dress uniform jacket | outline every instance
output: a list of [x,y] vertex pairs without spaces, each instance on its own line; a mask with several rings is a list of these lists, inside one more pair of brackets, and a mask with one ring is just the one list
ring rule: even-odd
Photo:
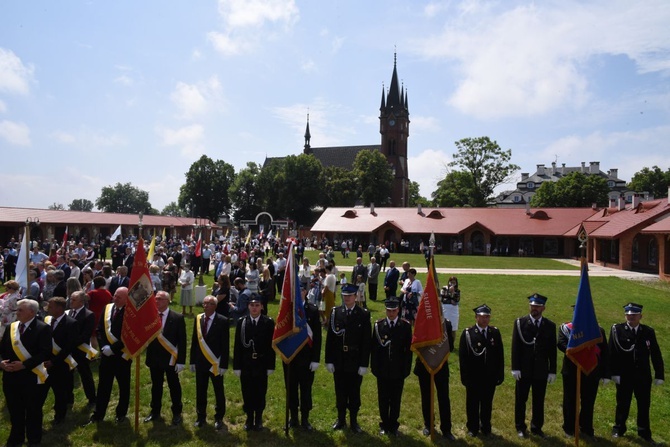
[[412,353],[410,349],[412,337],[412,329],[410,323],[400,318],[396,319],[396,325],[392,330],[386,317],[377,321],[374,326],[372,335],[371,352],[371,371],[377,378],[384,379],[405,379],[411,372]]
[[[94,403],[96,399],[95,385],[90,367],[90,360],[86,358],[86,353],[79,349],[78,347],[83,344],[89,345],[91,341],[91,337],[95,328],[95,314],[90,310],[82,306],[81,308],[76,310],[76,314],[74,318],[76,325],[76,337],[75,346],[71,353],[77,364],[77,368],[86,397],[90,403]],[[73,396],[70,396],[70,402],[74,401]]]
[[325,362],[333,364],[336,372],[341,371],[357,374],[359,367],[368,367],[369,363],[371,344],[371,324],[369,311],[359,306],[354,306],[349,316],[347,316],[347,310],[345,306],[334,307],[331,314],[326,341]]

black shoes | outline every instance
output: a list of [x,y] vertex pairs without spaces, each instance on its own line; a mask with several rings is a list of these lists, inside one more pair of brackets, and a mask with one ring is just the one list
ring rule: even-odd
[[198,419],[193,423],[194,427],[199,428],[201,428],[205,426],[206,425],[206,421],[203,419]]
[[517,433],[518,437],[521,438],[526,438],[528,437],[528,433],[524,430],[518,430]]
[[129,420],[127,418],[124,414],[123,416],[118,416],[115,418],[115,422],[118,424],[121,424]]
[[339,419],[332,425],[332,429],[335,430],[340,430],[346,427],[346,423],[343,420]]
[[430,436],[431,431],[428,427],[424,427],[422,432],[423,436]]
[[222,430],[224,427],[224,425],[222,420],[216,420],[214,426],[215,430]]
[[183,422],[182,416],[180,415],[176,415],[174,416],[173,417],[171,423],[172,426],[177,426],[182,424]]
[[531,433],[543,439],[547,439],[547,435],[540,429],[531,429]]
[[312,425],[306,420],[303,420],[301,427],[305,430],[309,432],[312,432],[314,429]]
[[443,433],[443,437],[449,441],[456,441],[456,439],[454,435],[450,432],[446,432],[448,433]]
[[151,413],[146,417],[143,419],[144,423],[147,423],[153,421],[157,422],[162,420],[161,416],[159,414],[155,414]]
[[351,431],[356,434],[364,433],[363,432],[363,430],[357,422],[353,422],[352,424],[351,422]]

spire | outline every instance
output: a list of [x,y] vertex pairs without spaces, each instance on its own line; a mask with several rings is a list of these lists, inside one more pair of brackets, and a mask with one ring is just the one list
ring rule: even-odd
[[309,125],[309,112],[307,115],[307,120],[306,129],[304,137],[305,138],[304,153],[307,154],[311,154],[312,152],[310,144],[311,136]]
[[382,111],[384,110],[386,106],[385,99],[385,93],[384,84],[382,85],[382,89],[381,102],[380,111]]
[[407,111],[408,109],[408,91],[405,91],[404,100],[404,106]]
[[393,72],[386,105],[392,109],[403,105],[400,98],[400,89],[399,85],[396,64],[397,66],[397,53],[394,52],[394,63]]

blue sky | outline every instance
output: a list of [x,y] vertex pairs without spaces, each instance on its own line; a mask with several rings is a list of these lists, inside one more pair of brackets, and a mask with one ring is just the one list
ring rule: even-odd
[[357,1],[234,0],[177,2],[127,1],[7,2],[0,3],[0,151],[4,164],[0,205],[44,208],[55,202],[67,205],[75,198],[97,199],[103,186],[129,182],[149,192],[152,205],[159,210],[176,199],[187,169],[203,153],[242,169],[248,161],[263,162],[265,157],[301,153],[307,112],[314,146],[379,144],[378,116],[382,87],[389,84],[396,50],[398,73],[408,93],[410,114],[409,175],[421,185],[421,194],[429,197],[455,151],[454,141],[467,137],[488,136],[512,152],[512,161],[531,174],[539,163],[573,166],[598,160],[603,171],[616,167],[625,181],[644,166],[669,168],[670,114],[670,4],[667,0],[623,1]]

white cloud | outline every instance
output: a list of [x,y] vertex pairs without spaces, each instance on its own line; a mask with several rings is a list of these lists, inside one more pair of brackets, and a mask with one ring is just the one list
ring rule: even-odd
[[74,143],[76,141],[76,137],[72,134],[64,131],[58,131],[52,132],[51,137],[59,141],[60,142],[68,144]]
[[12,145],[23,146],[31,146],[30,129],[26,124],[13,122],[8,120],[0,121],[0,137]]
[[332,40],[331,45],[331,49],[332,53],[336,53],[340,50],[344,43],[345,39],[344,37],[337,37]]
[[168,146],[176,146],[180,147],[182,155],[189,156],[198,155],[204,153],[204,127],[199,124],[193,124],[176,129],[173,129],[160,127],[155,130],[162,140],[162,144]]
[[566,106],[580,108],[589,98],[587,74],[584,69],[587,59],[600,55],[624,55],[636,62],[639,72],[660,71],[670,72],[670,35],[667,31],[667,25],[670,21],[670,3],[664,1],[634,2],[601,0],[587,3],[572,1],[524,4],[499,12],[495,3],[465,2],[460,4],[461,15],[450,15],[441,34],[417,42],[417,52],[427,58],[454,60],[458,61],[458,86],[448,102],[462,112],[479,118],[490,119],[512,116],[532,116],[546,113],[556,108]]
[[13,51],[0,47],[0,91],[21,94],[28,94],[30,90],[30,83],[33,79],[34,67],[30,65],[25,66],[21,60]]
[[441,130],[438,119],[433,117],[423,116],[412,116],[411,119],[411,126],[413,131],[418,131],[438,132]]
[[100,131],[83,128],[73,132],[61,130],[57,130],[49,134],[49,137],[63,144],[83,150],[87,151],[102,148],[115,148],[127,145],[127,142],[123,136],[116,134],[111,134]]
[[134,81],[133,80],[130,76],[125,75],[121,75],[114,79],[114,82],[122,85],[129,86],[133,85]]
[[219,80],[217,76],[212,76],[208,80],[194,84],[189,84],[182,82],[178,82],[170,97],[173,102],[180,110],[180,117],[188,119],[201,115],[210,110],[215,109],[223,108],[222,97],[222,88]]
[[445,152],[432,149],[427,149],[414,156],[408,158],[409,175],[410,181],[416,181],[420,187],[420,194],[430,200],[432,192],[436,190],[438,181],[445,177],[447,170],[447,164],[451,161],[451,157]]
[[6,104],[1,100],[0,101],[0,113],[5,113],[7,110]]

